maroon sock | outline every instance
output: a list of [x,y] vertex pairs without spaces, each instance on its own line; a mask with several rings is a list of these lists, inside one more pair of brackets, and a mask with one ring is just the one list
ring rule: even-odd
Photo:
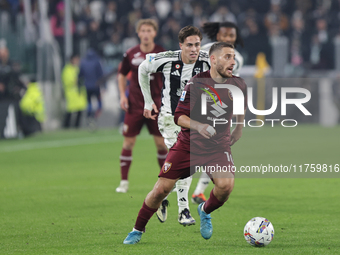
[[157,155],[157,157],[160,168],[162,168],[163,165],[165,160],[168,153],[168,151],[166,150],[158,150]]
[[128,174],[132,159],[132,152],[133,151],[129,150],[122,149],[121,155],[120,158],[121,176],[121,179],[124,180],[128,180]]
[[143,205],[139,212],[134,228],[137,230],[145,232],[145,227],[147,224],[149,220],[152,216],[158,209],[153,209],[147,206],[144,201]]
[[209,214],[223,205],[226,202],[220,202],[214,195],[212,190],[210,194],[210,195],[209,199],[205,202],[204,207],[204,213],[205,211],[208,215]]

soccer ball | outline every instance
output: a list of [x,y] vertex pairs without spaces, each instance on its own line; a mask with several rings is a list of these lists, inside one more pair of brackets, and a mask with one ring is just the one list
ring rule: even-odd
[[246,240],[249,244],[253,246],[260,247],[266,246],[272,241],[274,234],[274,228],[271,222],[265,218],[261,217],[255,217],[248,221],[244,228],[244,236]]

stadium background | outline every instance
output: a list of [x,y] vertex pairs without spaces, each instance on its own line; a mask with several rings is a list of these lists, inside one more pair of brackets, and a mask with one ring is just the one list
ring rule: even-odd
[[[190,24],[200,27],[207,21],[233,21],[239,26],[245,46],[237,48],[245,59],[245,65],[241,71],[241,76],[246,79],[248,85],[256,88],[257,81],[253,78],[256,71],[256,59],[259,52],[263,52],[270,67],[265,77],[272,78],[291,78],[298,79],[309,78],[308,82],[299,81],[295,82],[313,90],[311,103],[316,108],[312,118],[302,120],[316,123],[325,122],[325,125],[335,125],[338,121],[338,115],[340,92],[339,86],[340,54],[340,34],[339,1],[298,0],[230,1],[171,1],[167,0],[153,1],[64,1],[2,1],[1,2],[0,21],[0,38],[6,39],[11,59],[20,65],[23,78],[37,77],[44,94],[46,117],[43,127],[46,131],[60,128],[63,114],[65,110],[60,73],[65,62],[74,52],[83,56],[89,47],[95,48],[101,56],[105,73],[115,73],[125,51],[139,42],[135,32],[135,24],[139,18],[155,18],[159,23],[159,33],[155,41],[167,49],[178,50],[177,35],[181,27]],[[116,78],[113,74],[103,94],[104,113],[99,120],[99,126],[110,127],[118,125],[120,116]],[[73,29],[66,29],[63,35],[53,35],[50,18],[57,18],[61,9],[64,9],[65,17],[71,19],[64,24],[73,24]],[[268,97],[264,107],[270,107],[271,93],[271,82],[267,82],[261,93]],[[327,119],[323,120],[319,111],[327,112]],[[209,42],[206,36],[202,43]],[[289,79],[282,84],[290,84]]]
[[[132,227],[143,200],[157,178],[158,168],[152,139],[144,130],[137,141],[130,176],[130,191],[126,194],[116,194],[114,190],[119,181],[119,156],[122,140],[117,128],[119,113],[116,79],[114,75],[107,84],[104,96],[104,113],[99,121],[100,129],[93,133],[86,130],[60,130],[61,119],[65,109],[60,74],[63,63],[73,51],[83,55],[91,44],[100,49],[102,60],[107,72],[115,70],[124,51],[138,42],[134,29],[135,22],[141,18],[156,17],[160,23],[160,30],[156,41],[168,49],[177,49],[177,32],[183,25],[192,24],[199,26],[206,20],[222,21],[217,13],[224,10],[226,20],[237,21],[246,45],[239,49],[246,61],[241,75],[255,91],[255,106],[259,95],[265,95],[265,110],[271,106],[271,87],[304,87],[312,92],[312,100],[304,106],[313,113],[312,117],[304,116],[295,108],[288,109],[287,118],[298,119],[299,125],[295,128],[271,127],[267,125],[262,128],[245,128],[242,139],[233,147],[233,155],[236,165],[282,165],[325,164],[334,166],[340,163],[338,154],[340,81],[339,21],[339,1],[314,1],[310,0],[284,1],[114,1],[113,24],[105,24],[103,16],[109,10],[107,1],[71,1],[72,18],[76,28],[71,41],[67,37],[65,45],[53,37],[49,18],[56,14],[58,1],[29,1],[23,0],[14,14],[15,22],[11,19],[10,4],[16,1],[0,1],[0,38],[6,39],[12,59],[20,64],[23,81],[36,76],[44,94],[46,117],[43,127],[44,132],[33,137],[0,141],[0,247],[0,254],[24,253],[29,254],[156,254],[226,254],[338,254],[339,210],[339,179],[337,174],[330,175],[308,172],[301,175],[278,176],[258,175],[253,178],[238,178],[229,202],[213,214],[214,236],[207,242],[201,238],[198,225],[186,228],[178,225],[175,196],[170,196],[169,220],[161,225],[155,217],[151,219],[141,243],[132,247],[123,247],[122,242]],[[255,249],[247,245],[242,235],[244,224],[254,216],[264,216],[273,222],[275,233],[274,241],[266,249]],[[257,75],[256,59],[258,52],[264,52],[270,68],[264,76]],[[92,20],[100,20],[100,29],[93,33],[87,29]],[[301,22],[305,24],[302,32],[295,29]],[[194,205],[190,204],[194,217],[198,220]],[[31,5],[32,12],[25,12],[25,5]],[[279,7],[282,11],[275,13],[272,8]],[[279,110],[271,117],[279,118]],[[194,179],[190,194],[197,183]],[[248,114],[247,119],[255,117]]]

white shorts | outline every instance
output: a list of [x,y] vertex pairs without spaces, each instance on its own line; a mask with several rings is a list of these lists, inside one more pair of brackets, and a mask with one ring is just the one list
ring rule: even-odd
[[178,134],[181,130],[181,127],[175,124],[174,121],[174,117],[172,114],[160,111],[158,118],[158,126],[159,130],[163,137],[165,143],[169,150],[175,143],[176,143]]

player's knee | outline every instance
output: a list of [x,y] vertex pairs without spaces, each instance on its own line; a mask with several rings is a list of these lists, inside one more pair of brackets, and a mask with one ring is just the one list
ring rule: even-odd
[[161,200],[169,194],[171,190],[172,189],[165,186],[158,186],[156,187],[155,187],[154,191],[155,197],[156,197]]
[[123,146],[124,149],[127,150],[132,150],[135,144],[135,140],[130,138],[126,138],[128,139],[124,139]]
[[229,179],[219,183],[217,187],[221,194],[221,195],[225,196],[229,196],[231,193],[233,189],[234,185],[234,184],[233,180],[229,180]]
[[167,151],[168,149],[168,147],[164,144],[160,144],[162,145],[157,145],[157,150],[162,151]]
[[161,139],[155,139],[155,143],[157,150],[168,150],[168,148],[165,143],[163,138]]

